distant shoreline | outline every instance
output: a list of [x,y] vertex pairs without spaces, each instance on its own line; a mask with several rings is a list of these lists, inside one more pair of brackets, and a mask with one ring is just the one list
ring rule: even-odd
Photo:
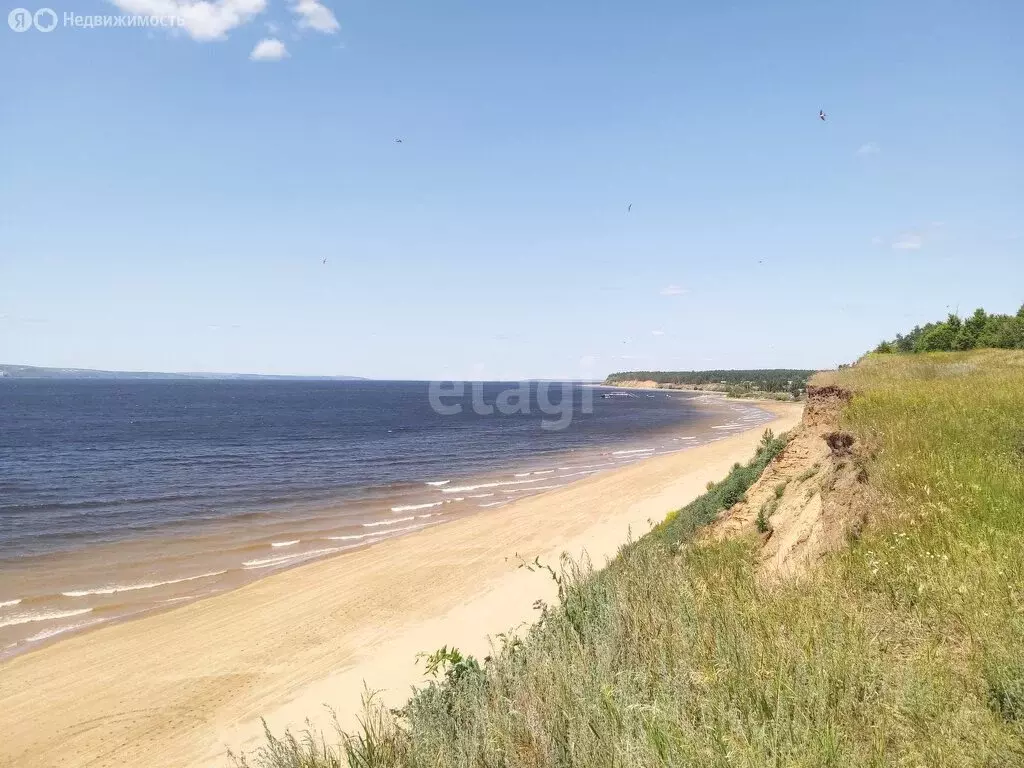
[[95,369],[44,367],[6,364],[0,364],[0,379],[23,380],[58,380],[75,381],[98,380],[137,380],[160,381],[195,380],[279,380],[302,381],[366,381],[370,380],[360,377],[343,375],[335,376],[319,376],[233,373],[199,372],[180,372],[118,371]]

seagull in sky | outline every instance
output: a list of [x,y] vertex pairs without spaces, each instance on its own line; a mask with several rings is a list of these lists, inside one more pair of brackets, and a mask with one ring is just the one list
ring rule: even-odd
[[322,260],[322,264],[326,265],[328,260],[327,259],[325,256]]
[[633,203],[630,203],[627,208],[627,212],[631,212],[632,204]]
[[395,137],[394,142],[399,144],[403,143],[403,140],[400,138],[396,138]]
[[819,119],[823,121],[826,121],[827,116],[826,114],[823,110],[819,110]]

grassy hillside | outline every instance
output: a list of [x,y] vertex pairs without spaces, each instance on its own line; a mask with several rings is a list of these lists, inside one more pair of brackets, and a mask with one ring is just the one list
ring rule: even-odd
[[853,390],[840,424],[871,457],[860,477],[876,503],[861,534],[793,580],[771,583],[757,577],[758,539],[692,543],[689,536],[719,508],[739,498],[764,459],[778,450],[768,445],[740,484],[724,483],[623,552],[612,566],[596,574],[569,562],[560,576],[561,605],[546,609],[526,638],[504,644],[483,664],[447,651],[432,658],[437,677],[396,714],[368,706],[364,731],[327,743],[272,740],[249,764],[263,766],[477,766],[520,768],[559,766],[1024,766],[1024,353],[977,352],[907,356],[877,355],[812,382]]

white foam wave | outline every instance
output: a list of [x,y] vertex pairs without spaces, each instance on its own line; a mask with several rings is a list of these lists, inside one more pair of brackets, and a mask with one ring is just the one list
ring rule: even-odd
[[598,470],[582,470],[582,471],[570,473],[558,476],[557,479],[569,478],[577,476],[594,474],[598,472]]
[[563,487],[568,483],[559,484],[546,486],[541,486],[525,489],[516,489],[504,490],[503,493],[508,494],[513,494],[527,492],[532,492],[553,489]]
[[652,452],[656,450],[655,448],[641,448],[643,449],[625,450],[615,451],[610,455],[617,456],[632,455],[637,454],[648,453]]
[[390,520],[386,520],[367,523],[362,523],[363,527],[368,527],[389,526],[415,519],[413,515],[407,517]]
[[126,585],[116,585],[101,587],[93,589],[62,592],[63,597],[82,597],[94,595],[107,595],[122,592],[134,591],[214,577],[224,574],[225,570],[206,573],[194,576],[157,582],[150,582]]
[[429,486],[438,487],[446,485],[452,481],[449,480],[443,480],[439,481],[429,481],[424,484]]
[[329,540],[343,541],[354,540],[359,540],[370,537],[382,536],[387,532],[383,531],[375,531],[361,534],[338,536],[333,536],[325,537]]
[[15,600],[0,601],[0,608],[11,607],[19,604],[23,601],[20,599],[13,599]]
[[66,611],[52,611],[48,612],[16,615],[6,620],[0,622],[0,628],[4,627],[36,622],[67,618],[92,612],[92,608],[79,609]]
[[24,642],[38,642],[63,633],[104,622],[106,619],[101,618],[96,620],[71,624],[44,630],[31,636],[26,638]]
[[390,508],[390,512],[398,513],[407,511],[411,511],[439,506],[445,502],[442,501],[438,501],[436,502],[396,506]]
[[742,428],[742,425],[735,423],[728,423],[730,424],[712,426],[712,429],[719,429],[721,430]]
[[534,479],[502,481],[498,481],[473,485],[442,489],[442,493],[454,493],[471,491],[486,488],[491,488],[508,485],[518,485],[539,482],[544,478],[536,478]]
[[297,562],[337,553],[357,548],[364,544],[356,544],[345,546],[324,548],[291,554],[243,562],[244,569],[267,568],[282,565],[293,562]]
[[[365,538],[380,537],[397,533],[418,530],[443,521],[436,521],[433,523],[424,523],[383,531],[371,532],[363,534],[342,536],[331,536],[326,538],[330,540],[360,540]],[[428,515],[420,517],[430,517]]]
[[600,467],[613,466],[617,462],[611,461],[609,462],[604,462],[596,464],[588,465],[569,466],[559,467],[557,471],[564,471],[578,469],[580,470],[585,469],[591,469]]
[[526,477],[530,475],[532,473],[528,472],[525,472],[521,473],[517,473],[513,476],[518,477]]
[[499,501],[497,502],[493,502],[479,505],[480,508],[486,508],[495,506],[500,505],[506,503],[503,501]]
[[487,493],[471,495],[467,498],[484,498],[491,497],[495,495],[492,491],[491,493]]
[[300,543],[301,540],[297,539],[293,540],[278,542],[272,542],[271,545],[272,547],[277,548],[289,547],[294,545]]

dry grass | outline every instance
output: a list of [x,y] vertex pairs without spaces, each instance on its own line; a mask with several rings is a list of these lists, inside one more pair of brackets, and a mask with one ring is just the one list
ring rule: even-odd
[[566,766],[1016,766],[1024,764],[1024,394],[1024,354],[986,352],[956,355],[880,356],[818,380],[854,390],[842,427],[872,448],[870,483],[885,501],[862,537],[795,581],[767,586],[755,579],[755,542],[687,543],[688,535],[703,518],[685,510],[648,537],[624,548],[616,562],[600,573],[566,562],[561,574],[561,605],[548,610],[523,640],[506,643],[483,665],[451,663],[398,714],[368,706],[366,731],[332,745],[297,741],[290,751],[274,740],[251,764],[273,768],[350,764],[356,766],[481,766],[519,768]]

